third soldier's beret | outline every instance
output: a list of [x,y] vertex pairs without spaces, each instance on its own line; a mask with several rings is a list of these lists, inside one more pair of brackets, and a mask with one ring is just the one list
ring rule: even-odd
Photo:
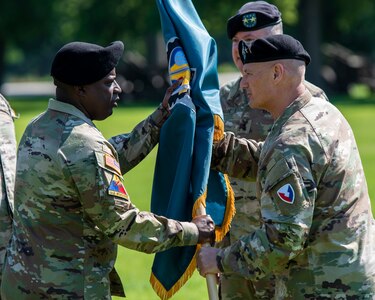
[[105,47],[94,44],[82,42],[72,42],[65,45],[57,52],[53,60],[51,68],[51,76],[64,83],[71,85],[84,85],[93,83],[105,77],[118,63],[123,54],[124,46],[121,41],[116,41]]
[[244,41],[240,41],[239,46],[239,52],[241,60],[243,64],[250,63],[262,62],[271,61],[282,59],[293,59],[300,60],[304,61],[307,66],[309,64],[311,59],[310,56],[299,41],[288,35],[282,34],[284,35],[272,35],[265,38],[256,39],[248,44]]
[[237,32],[248,31],[252,31],[260,29],[266,27],[278,24],[282,21],[280,12],[277,7],[264,1],[253,1],[245,4],[239,9],[235,15],[228,19],[227,24],[227,34],[230,40],[234,37]]

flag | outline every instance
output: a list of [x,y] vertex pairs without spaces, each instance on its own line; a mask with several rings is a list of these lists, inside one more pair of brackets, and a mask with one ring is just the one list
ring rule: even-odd
[[[234,213],[234,195],[227,176],[221,173],[210,170],[213,141],[221,139],[223,135],[224,126],[219,94],[219,84],[217,70],[217,49],[215,41],[208,33],[200,19],[191,0],[156,0],[160,16],[163,34],[166,45],[169,75],[172,83],[177,80],[182,79],[180,87],[173,95],[170,102],[171,114],[161,129],[159,145],[154,175],[151,204],[151,212],[181,221],[191,221],[193,217],[197,215],[199,207],[205,207],[207,214],[211,215],[216,225],[216,241],[221,240],[229,230],[230,223]],[[155,254],[150,281],[154,289],[161,299],[168,299],[181,288],[192,275],[196,267],[195,254],[198,249],[197,245],[187,247],[178,247],[159,253]]]

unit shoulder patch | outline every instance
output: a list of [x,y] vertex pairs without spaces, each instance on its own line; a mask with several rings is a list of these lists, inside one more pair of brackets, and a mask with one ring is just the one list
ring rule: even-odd
[[277,194],[282,201],[289,204],[293,204],[295,199],[295,193],[293,188],[289,183],[282,186],[282,187],[278,189]]
[[120,178],[120,177],[115,174],[114,173],[110,184],[108,188],[108,194],[111,195],[119,197],[130,201],[129,196]]

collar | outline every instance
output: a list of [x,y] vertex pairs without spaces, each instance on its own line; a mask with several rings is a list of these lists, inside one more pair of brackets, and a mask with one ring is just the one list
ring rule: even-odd
[[298,111],[302,108],[308,103],[309,103],[312,98],[312,96],[310,92],[306,89],[304,93],[293,101],[284,111],[281,115],[274,123],[273,128],[284,126],[282,125],[287,122],[287,121],[294,113]]
[[74,106],[70,104],[56,100],[51,98],[49,101],[48,105],[48,109],[59,111],[65,113],[76,116],[77,118],[81,119],[90,125],[95,126],[93,122],[81,111]]

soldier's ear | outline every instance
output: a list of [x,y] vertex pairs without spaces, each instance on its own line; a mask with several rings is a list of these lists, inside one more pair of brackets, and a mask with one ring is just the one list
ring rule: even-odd
[[278,83],[282,78],[285,70],[283,65],[280,63],[276,63],[273,67],[272,69],[273,73],[273,79],[275,83]]

